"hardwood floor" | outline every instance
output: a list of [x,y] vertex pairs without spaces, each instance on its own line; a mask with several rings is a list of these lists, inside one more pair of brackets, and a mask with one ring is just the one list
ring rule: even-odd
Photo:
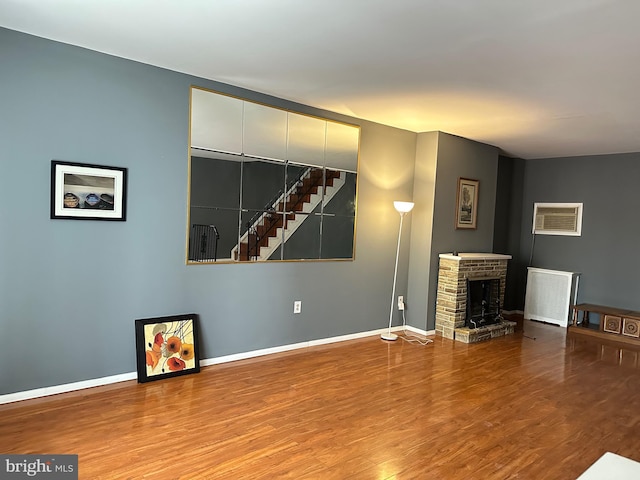
[[575,479],[607,450],[640,462],[640,351],[599,343],[595,339],[568,336],[559,328],[525,321],[523,331],[470,346],[437,337],[428,347],[398,341],[390,344],[374,337],[204,368],[199,374],[142,384],[130,382],[0,406],[0,453],[78,453],[80,479],[280,479]]

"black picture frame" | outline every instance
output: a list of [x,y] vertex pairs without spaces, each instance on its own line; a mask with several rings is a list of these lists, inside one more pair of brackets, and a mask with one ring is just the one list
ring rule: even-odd
[[198,319],[196,314],[183,314],[171,316],[141,319],[135,320],[136,362],[138,382],[142,383],[200,372],[200,365],[198,325]]
[[126,221],[127,193],[127,168],[52,160],[51,165],[51,194],[50,219],[56,219]]
[[460,177],[458,180],[456,203],[456,220],[455,229],[477,229],[478,198],[479,188],[479,180],[464,178]]

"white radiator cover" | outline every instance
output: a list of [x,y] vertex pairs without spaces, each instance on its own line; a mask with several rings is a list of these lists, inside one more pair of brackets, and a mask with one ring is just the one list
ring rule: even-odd
[[572,303],[572,297],[577,296],[577,286],[579,274],[572,272],[559,271],[528,267],[524,315],[524,319],[536,320],[567,327],[569,320],[570,307]]

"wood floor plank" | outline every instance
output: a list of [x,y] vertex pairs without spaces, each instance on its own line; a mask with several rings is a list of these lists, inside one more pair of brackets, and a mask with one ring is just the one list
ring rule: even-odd
[[80,479],[274,479],[281,478],[310,479],[545,479],[576,478],[607,450],[640,461],[640,376],[638,348],[603,344],[590,337],[568,335],[558,327],[524,321],[524,331],[470,346],[438,337],[427,347],[400,341],[389,343],[373,337],[203,368],[200,373],[140,385],[133,381],[0,406],[0,453],[78,453]]

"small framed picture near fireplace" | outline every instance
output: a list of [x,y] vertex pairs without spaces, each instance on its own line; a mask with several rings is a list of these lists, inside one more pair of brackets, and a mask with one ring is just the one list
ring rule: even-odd
[[200,372],[198,342],[197,315],[191,314],[179,315],[135,320],[136,355],[138,383],[143,383],[160,379]]
[[479,181],[474,179],[460,178],[458,180],[456,210],[456,229],[477,229],[477,215],[478,201]]
[[126,221],[127,168],[86,164],[51,160],[51,219],[109,220],[114,221]]

